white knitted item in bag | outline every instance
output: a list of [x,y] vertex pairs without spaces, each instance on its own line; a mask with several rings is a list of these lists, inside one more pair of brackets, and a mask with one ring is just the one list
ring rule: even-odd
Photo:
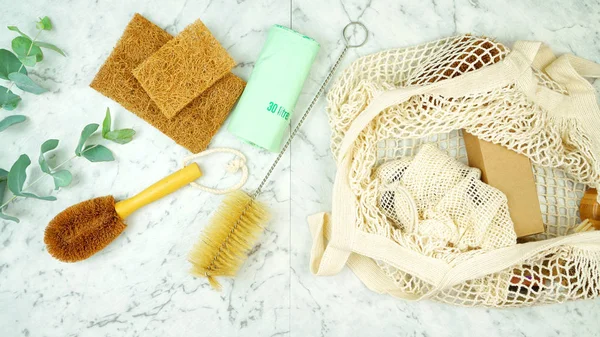
[[[516,244],[516,237],[513,223],[510,218],[506,197],[498,190],[480,181],[481,172],[477,169],[469,167],[457,161],[432,144],[425,144],[419,150],[418,154],[408,162],[402,159],[387,162],[378,169],[376,175],[380,182],[379,206],[391,221],[395,223],[398,229],[405,229],[398,234],[416,234],[422,237],[427,237],[431,247],[421,247],[423,253],[442,258],[447,254],[452,261],[457,251],[461,252],[478,249],[488,250],[500,248]],[[416,216],[408,219],[402,219],[412,213]],[[412,210],[405,207],[410,204],[416,205]]]

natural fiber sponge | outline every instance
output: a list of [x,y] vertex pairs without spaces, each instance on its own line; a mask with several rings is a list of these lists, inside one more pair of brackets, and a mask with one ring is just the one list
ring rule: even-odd
[[235,66],[235,62],[202,22],[199,20],[188,26],[174,39],[168,42],[155,53],[137,67],[133,72],[135,76],[166,117],[171,118],[176,115],[179,111],[225,75]]
[[133,69],[166,43],[173,38],[172,36],[140,15],[136,13],[127,26],[122,36],[108,58],[98,72],[90,86],[101,93],[119,103],[127,109],[137,114],[142,118],[148,121],[152,118],[145,117],[154,115],[152,110],[158,110],[132,73]]
[[187,148],[194,153],[201,152],[207,148],[211,140],[218,131],[232,109],[237,100],[241,95],[246,84],[243,80],[231,73],[227,74],[206,90],[178,113],[175,117],[168,119],[159,112],[160,116],[155,118],[152,123],[153,125]]
[[137,13],[127,26],[122,36],[90,85],[94,89],[117,102],[127,109],[152,125],[179,144],[194,153],[202,152],[207,146],[224,121],[244,89],[245,82],[232,74],[228,74],[182,109],[175,117],[168,119],[160,110],[133,75],[133,69],[158,50],[173,37]]

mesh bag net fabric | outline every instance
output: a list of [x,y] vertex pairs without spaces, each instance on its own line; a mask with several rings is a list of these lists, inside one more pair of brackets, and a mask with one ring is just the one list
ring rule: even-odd
[[[593,90],[562,75],[560,64],[567,62],[575,68],[588,64],[573,57],[557,58],[543,45],[530,58],[527,78],[459,96],[430,93],[418,94],[396,104],[388,104],[360,129],[350,146],[344,142],[355,122],[372,103],[383,94],[397,89],[432,86],[452,79],[458,80],[467,75],[503,62],[512,53],[506,46],[486,38],[464,35],[444,39],[409,48],[384,51],[358,59],[342,74],[328,94],[328,114],[332,129],[331,146],[340,173],[341,162],[349,155],[344,199],[351,203],[352,229],[340,230],[336,227],[336,201],[334,184],[334,209],[332,223],[324,236],[329,240],[338,240],[331,249],[341,251],[351,268],[368,270],[378,275],[371,279],[366,271],[359,276],[371,289],[404,298],[427,298],[452,304],[468,306],[514,307],[597,297],[600,292],[600,246],[581,242],[600,241],[598,233],[573,234],[573,229],[581,222],[577,209],[586,187],[597,187],[600,177],[598,123],[590,123],[589,114],[598,110]],[[499,144],[531,158],[546,232],[525,238],[530,243],[518,244],[502,193],[480,182],[478,170],[466,167],[467,157],[462,135],[462,129],[484,140]],[[363,235],[383,238],[402,249],[442,261],[450,268],[462,267],[496,249],[508,257],[521,249],[527,253],[504,264],[498,262],[493,272],[448,280],[442,276],[439,284],[404,269],[373,252],[368,259],[369,268],[358,268],[357,259],[368,265],[362,256],[377,247],[352,248],[355,243],[343,245],[347,232],[359,232]],[[321,258],[322,252],[316,253],[313,242],[313,259],[322,264],[329,263],[330,258]],[[565,109],[561,97],[578,100]],[[531,99],[542,90],[544,100]],[[593,107],[576,111],[580,106]],[[579,100],[579,87],[584,93]]]
[[378,203],[379,207],[394,227],[409,235],[413,234],[427,239],[428,243],[421,246],[421,253],[450,261],[460,252],[478,249],[493,249],[509,246],[515,243],[516,237],[508,210],[506,197],[498,190],[482,182],[480,171],[460,163],[432,144],[424,144],[414,158],[404,157],[398,160],[389,161],[379,167],[376,174],[381,186]]

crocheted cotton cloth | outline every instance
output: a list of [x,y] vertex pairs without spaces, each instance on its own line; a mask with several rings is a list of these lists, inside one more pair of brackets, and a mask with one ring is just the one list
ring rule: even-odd
[[516,244],[516,235],[508,210],[507,199],[500,191],[482,182],[480,170],[466,166],[439,149],[432,142],[422,146],[415,158],[405,157],[398,160],[389,161],[379,167],[376,174],[381,184],[378,205],[390,220],[407,235],[413,234],[427,238],[431,241],[422,253],[444,259],[448,256],[452,259],[457,252],[478,249],[491,250]]

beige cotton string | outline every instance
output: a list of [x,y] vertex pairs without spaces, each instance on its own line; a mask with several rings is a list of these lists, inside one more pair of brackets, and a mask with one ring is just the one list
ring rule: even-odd
[[191,186],[206,192],[219,195],[228,193],[240,189],[246,182],[248,178],[248,168],[246,164],[246,158],[244,154],[237,150],[229,148],[212,148],[214,149],[209,149],[196,154],[189,155],[182,160],[182,167],[188,166],[191,162],[208,155],[215,153],[227,153],[234,154],[236,157],[227,164],[226,168],[227,172],[233,174],[241,170],[241,176],[239,182],[233,186],[223,189],[218,189],[205,186],[194,182],[190,183]]
[[[459,36],[402,51],[377,54],[360,59],[347,71],[330,92],[330,120],[333,130],[332,145],[338,169],[334,183],[332,216],[322,212],[308,218],[313,240],[310,269],[317,275],[334,275],[347,264],[370,289],[405,299],[429,298],[454,304],[502,307],[561,302],[566,300],[598,296],[600,280],[600,232],[587,232],[489,250],[481,249],[457,254],[451,259],[444,260],[424,255],[415,249],[421,241],[411,242],[403,232],[391,228],[372,199],[368,199],[374,184],[372,173],[375,160],[370,157],[385,138],[410,139],[463,128],[481,138],[507,147],[528,156],[534,164],[563,170],[577,181],[596,187],[600,181],[600,115],[593,86],[583,77],[600,77],[600,65],[571,55],[555,57],[547,47],[538,42],[518,41],[504,59],[482,67],[462,69],[469,56],[463,58],[461,53],[470,54],[475,48],[491,43],[484,39],[468,36]],[[391,89],[386,84],[378,85],[378,72],[386,70],[377,62],[402,62],[392,81],[409,84],[411,79],[448,73],[443,66],[428,68],[423,59],[413,60],[409,58],[420,53],[428,57],[452,55],[443,49],[459,48],[457,66],[462,71],[459,75]],[[549,81],[561,89],[550,90],[542,81]],[[551,130],[536,129],[535,122]],[[370,83],[359,78],[373,75]],[[461,102],[469,102],[466,108],[460,107]],[[370,94],[362,96],[363,90],[371,90]],[[366,96],[366,104],[357,100]],[[414,118],[407,113],[418,111]],[[388,54],[402,54],[395,58]],[[575,267],[577,275],[570,273]]]

